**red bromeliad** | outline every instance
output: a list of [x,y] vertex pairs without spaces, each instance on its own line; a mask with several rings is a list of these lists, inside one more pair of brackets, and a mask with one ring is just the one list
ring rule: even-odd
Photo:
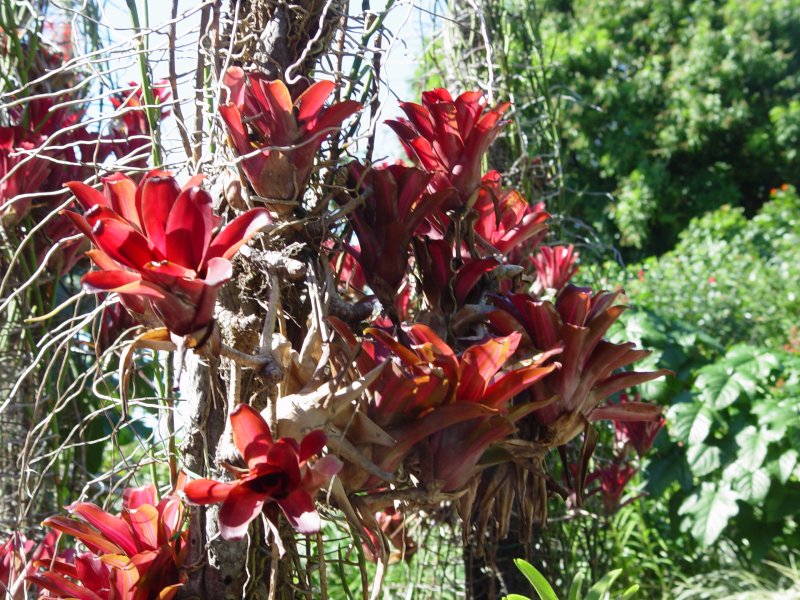
[[26,597],[25,583],[26,577],[35,574],[35,561],[49,561],[55,554],[55,549],[58,536],[57,532],[52,531],[48,533],[38,545],[33,540],[29,540],[15,531],[6,542],[0,548],[0,588],[6,593],[6,597],[15,600],[21,600]]
[[225,465],[235,478],[234,482],[223,482],[207,479],[194,480],[186,485],[185,494],[188,501],[200,505],[223,503],[219,515],[219,527],[222,537],[229,540],[242,539],[252,521],[273,503],[278,505],[294,529],[302,533],[313,533],[319,531],[321,523],[312,497],[342,468],[340,461],[331,455],[320,458],[312,464],[308,461],[321,452],[326,442],[326,435],[320,430],[311,431],[299,444],[292,438],[273,439],[269,426],[261,415],[248,405],[239,405],[230,416],[234,442],[248,468]]
[[579,256],[572,245],[567,246],[541,247],[536,255],[530,258],[536,271],[538,290],[542,292],[546,290],[554,290],[557,295],[578,271],[578,266],[575,264]]
[[[5,225],[17,223],[29,210],[33,193],[40,191],[48,176],[48,164],[43,158],[29,156],[43,141],[43,137],[29,134],[19,127],[0,127],[0,217]],[[29,197],[18,198],[24,195]]]
[[[614,420],[615,440],[619,449],[624,453],[628,447],[633,448],[640,457],[644,456],[652,447],[659,433],[666,423],[666,419],[662,416],[660,419],[652,421],[624,421]],[[627,394],[620,394],[621,400],[620,405],[624,407],[628,401]]]
[[[452,245],[444,239],[431,239],[424,237],[415,240],[414,245],[416,263],[425,296],[432,309],[443,314],[450,314],[465,304],[483,275],[492,271],[501,264],[493,257],[475,259],[464,253],[454,258]],[[456,266],[457,261],[460,265]]]
[[513,331],[523,331],[525,345],[540,350],[563,347],[560,359],[563,367],[537,383],[531,390],[537,400],[557,396],[557,401],[533,413],[536,419],[541,425],[554,427],[552,444],[557,446],[567,442],[581,432],[586,420],[609,419],[640,421],[660,419],[660,407],[643,403],[597,407],[600,403],[611,395],[630,386],[645,382],[669,373],[664,369],[650,372],[616,371],[648,355],[648,351],[635,348],[633,343],[616,344],[603,339],[608,329],[627,307],[613,304],[620,293],[599,292],[595,294],[588,288],[581,288],[569,285],[559,295],[555,303],[538,300],[526,294],[510,295],[496,299],[498,309],[489,314],[490,325],[497,333],[507,334]]
[[[135,600],[155,598],[165,600],[173,598],[182,584],[181,572],[187,551],[188,531],[182,530],[183,506],[175,492],[157,502],[155,487],[151,485],[124,490],[122,514],[115,516],[90,503],[74,503],[68,510],[78,519],[56,516],[45,519],[44,524],[64,534],[71,535],[83,543],[89,550],[71,557],[57,557],[52,560],[39,560],[36,565],[46,570],[29,577],[29,581],[48,591],[55,598],[86,600]],[[177,491],[183,486],[183,475],[178,482]]]
[[621,499],[627,485],[637,472],[636,467],[629,465],[621,465],[615,462],[606,467],[597,470],[590,476],[590,480],[595,478],[599,480],[599,488],[602,495],[605,509],[608,514],[613,514],[621,508]]
[[400,104],[408,119],[388,120],[387,124],[396,132],[409,155],[426,171],[441,175],[434,180],[434,189],[452,186],[458,193],[443,206],[448,210],[471,205],[475,200],[474,196],[481,182],[481,165],[484,155],[500,131],[502,116],[509,107],[510,103],[503,103],[487,111],[483,96],[480,92],[466,92],[454,99],[446,89],[438,89],[422,93],[422,105],[409,102]]
[[516,191],[501,187],[500,174],[494,170],[484,175],[474,208],[478,215],[474,225],[475,232],[492,252],[496,251],[503,255],[508,255],[522,246],[533,249],[544,237],[547,231],[546,221],[551,217],[544,209],[543,202],[532,206]]
[[294,201],[304,192],[313,167],[315,156],[325,138],[339,128],[345,120],[361,108],[359,103],[351,100],[335,103],[324,109],[324,103],[336,87],[332,81],[318,81],[301,93],[293,96],[282,80],[270,81],[260,74],[245,75],[240,67],[231,67],[226,72],[224,82],[231,91],[230,103],[220,106],[219,112],[227,127],[234,150],[241,156],[257,154],[243,159],[241,164],[245,175],[257,194],[268,200],[280,201],[267,205],[277,212],[290,212]]
[[[368,408],[368,416],[397,440],[397,444],[390,449],[376,448],[372,454],[376,463],[388,472],[394,471],[412,451],[429,456],[418,476],[425,482],[442,481],[442,491],[452,491],[461,487],[475,474],[477,462],[489,446],[513,433],[515,422],[537,407],[531,404],[511,407],[511,399],[554,370],[558,365],[540,366],[551,355],[542,356],[525,366],[509,370],[502,370],[516,350],[521,337],[517,332],[470,346],[459,356],[427,326],[415,323],[406,333],[412,344],[406,347],[382,330],[370,329],[366,330],[381,346],[364,339],[356,361],[359,371],[364,375],[385,359],[385,351],[389,350],[399,359],[386,368],[372,387],[377,400]],[[353,350],[359,346],[356,339],[343,323],[331,318],[331,323]],[[366,479],[362,479],[359,485],[369,487]]]
[[[430,195],[426,190],[431,179],[431,175],[419,169],[398,165],[369,169],[357,163],[350,163],[350,183],[357,193],[365,196],[364,204],[350,213],[350,220],[359,242],[359,249],[346,245],[346,250],[356,258],[369,286],[387,310],[393,306],[394,298],[408,270],[409,248],[415,233],[429,215],[445,201],[452,192],[449,188]],[[341,199],[339,203],[345,203],[348,199]]]
[[150,308],[170,332],[179,336],[192,335],[199,346],[211,334],[217,290],[232,276],[231,258],[243,244],[271,221],[266,209],[253,209],[238,217],[215,235],[218,219],[213,213],[211,196],[197,185],[196,177],[182,191],[170,173],[153,171],[137,186],[129,177],[119,174],[104,178],[104,193],[79,182],[67,183],[85,211],[83,215],[67,212],[75,224],[97,248],[88,253],[100,270],[87,273],[81,282],[91,292],[117,292],[132,311],[144,315]]

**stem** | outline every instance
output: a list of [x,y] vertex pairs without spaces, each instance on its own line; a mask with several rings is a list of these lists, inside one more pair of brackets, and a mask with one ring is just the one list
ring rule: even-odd
[[159,116],[160,108],[156,106],[152,88],[147,59],[147,37],[142,32],[135,0],[126,0],[131,16],[139,49],[138,59],[142,81],[142,89],[145,102],[145,113],[151,134],[153,138],[151,142],[151,149],[154,166],[159,167],[162,163],[160,145]]

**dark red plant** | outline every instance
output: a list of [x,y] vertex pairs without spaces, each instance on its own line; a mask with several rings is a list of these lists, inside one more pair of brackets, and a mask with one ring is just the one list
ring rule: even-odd
[[534,417],[540,424],[558,429],[552,441],[554,445],[562,445],[582,431],[587,419],[656,420],[661,416],[660,407],[644,403],[599,407],[601,402],[616,392],[670,373],[663,369],[651,372],[619,371],[625,367],[649,355],[649,351],[636,349],[634,343],[615,344],[604,339],[605,333],[627,307],[613,304],[621,292],[600,292],[593,294],[591,289],[568,285],[559,295],[555,303],[542,301],[525,294],[510,295],[496,298],[497,309],[489,314],[490,326],[501,335],[520,330],[524,335],[524,345],[538,351],[561,347],[563,351],[559,358],[563,366],[533,386],[532,392],[537,401],[557,395],[557,401],[535,412]]
[[[33,583],[50,593],[48,597],[85,600],[142,600],[152,598],[167,600],[173,598],[182,584],[182,569],[187,552],[188,531],[183,529],[183,506],[175,491],[157,502],[155,486],[125,489],[121,515],[115,516],[90,503],[76,503],[67,508],[76,518],[56,516],[46,519],[43,524],[57,531],[74,537],[85,545],[89,551],[66,557],[37,561],[37,566],[44,570],[27,578]],[[182,475],[177,486],[178,492],[184,483]]]
[[117,174],[104,178],[104,193],[79,182],[67,183],[85,211],[83,215],[67,212],[77,227],[98,248],[87,253],[100,270],[87,273],[82,280],[84,288],[92,292],[118,292],[129,309],[143,317],[147,312],[153,312],[169,331],[179,336],[191,335],[201,342],[210,335],[217,291],[232,275],[231,259],[238,249],[270,222],[269,213],[263,208],[253,209],[233,220],[228,226],[215,233],[220,220],[212,213],[212,197],[197,185],[195,178],[182,191],[170,173],[153,171],[138,186],[125,175]]
[[596,470],[590,477],[599,480],[599,488],[602,495],[605,510],[609,514],[615,514],[621,507],[621,499],[627,485],[637,472],[636,468],[630,465],[625,464],[621,465],[615,462],[608,466]]
[[[640,457],[644,456],[652,447],[659,433],[666,423],[666,419],[662,416],[660,419],[651,421],[623,421],[613,420],[615,435],[615,440],[618,447],[624,454],[628,448],[633,448]],[[624,408],[625,404],[629,402],[627,394],[622,393],[620,405]]]
[[544,209],[544,203],[539,203],[532,206],[516,191],[502,187],[499,173],[494,170],[484,175],[474,208],[477,213],[477,218],[474,223],[474,230],[482,244],[484,252],[488,249],[492,253],[498,252],[503,255],[510,255],[514,250],[532,249],[543,239],[547,231],[546,221],[551,217]]
[[[395,296],[409,268],[408,260],[411,241],[415,233],[429,215],[444,202],[451,193],[450,189],[431,194],[426,191],[431,178],[430,174],[418,169],[401,165],[394,165],[371,169],[354,162],[349,166],[350,184],[355,193],[364,197],[364,204],[350,213],[349,218],[359,242],[359,247],[345,246],[346,250],[356,258],[369,286],[387,310],[393,306]],[[350,198],[345,196],[337,199],[342,205]]]
[[55,554],[55,550],[58,534],[54,531],[48,533],[39,544],[16,532],[12,533],[8,540],[0,547],[0,589],[6,593],[6,597],[12,600],[21,600],[26,597],[25,583],[26,577],[34,574],[36,568],[34,562],[42,560],[50,560]]
[[[310,464],[309,460],[319,454],[325,446],[327,436],[320,430],[311,431],[299,444],[292,438],[273,439],[269,426],[261,415],[248,405],[239,405],[230,416],[234,443],[247,464],[247,468],[224,465],[234,477],[234,482],[223,482],[207,479],[199,479],[186,484],[185,494],[188,501],[200,505],[223,503],[219,515],[219,530],[223,538],[230,540],[242,539],[252,521],[273,503],[278,505],[294,529],[301,533],[314,533],[320,530],[320,520],[312,497],[341,469],[341,462],[330,454]],[[274,515],[267,512],[268,516],[274,520]]]
[[257,194],[266,199],[269,207],[278,212],[290,212],[293,208],[293,203],[304,192],[313,167],[315,157],[324,139],[339,128],[345,120],[362,107],[358,102],[347,100],[324,107],[324,103],[334,90],[335,84],[330,81],[317,81],[301,93],[293,95],[282,81],[271,81],[261,74],[253,73],[246,76],[240,67],[231,67],[226,72],[224,82],[230,90],[230,101],[219,108],[220,115],[226,124],[233,148],[240,157],[256,154],[243,159],[241,163],[245,175]]
[[[516,333],[472,345],[459,355],[426,325],[414,324],[406,333],[412,344],[405,346],[380,329],[366,330],[380,345],[367,340],[362,341],[356,363],[362,375],[369,372],[393,354],[397,358],[383,372],[372,387],[376,400],[368,408],[368,417],[398,441],[394,448],[374,448],[373,459],[384,471],[393,472],[412,451],[424,456],[424,465],[417,475],[425,482],[441,481],[443,492],[458,489],[475,474],[477,462],[489,446],[515,432],[514,423],[534,409],[534,405],[510,406],[514,397],[554,370],[558,365],[540,366],[550,355],[543,356],[526,366],[503,370],[516,350],[521,336]],[[331,323],[353,350],[360,346],[343,322],[330,318]],[[370,487],[365,477],[359,485]]]
[[429,305],[436,313],[449,314],[461,307],[468,301],[471,293],[483,275],[490,272],[501,264],[495,257],[474,259],[466,252],[461,253],[458,257],[454,257],[451,243],[443,239],[432,239],[423,237],[415,239],[414,254],[424,293]]
[[48,163],[45,159],[30,156],[43,142],[42,136],[28,133],[22,127],[0,127],[0,218],[5,226],[14,225],[28,213],[34,194],[40,191],[49,174]]
[[502,103],[488,111],[481,92],[466,92],[454,99],[445,88],[422,93],[422,104],[407,102],[400,104],[408,119],[388,120],[387,124],[396,132],[410,157],[426,171],[441,175],[434,182],[434,188],[453,187],[458,194],[449,199],[444,208],[448,210],[472,205],[481,180],[482,172],[481,166],[484,155],[499,133],[502,116],[509,107],[510,103]]
[[530,259],[536,271],[539,291],[554,290],[557,295],[578,271],[578,267],[575,263],[580,255],[574,251],[573,245],[565,246],[541,247],[536,255]]

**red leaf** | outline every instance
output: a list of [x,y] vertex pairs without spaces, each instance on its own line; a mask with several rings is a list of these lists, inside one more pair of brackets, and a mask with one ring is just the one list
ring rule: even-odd
[[91,550],[96,552],[113,553],[119,553],[123,551],[118,545],[88,525],[73,519],[57,516],[47,518],[43,521],[43,525],[50,527],[60,532],[74,537],[82,542]]
[[166,258],[171,261],[200,272],[205,252],[210,243],[213,225],[212,197],[201,188],[195,187],[180,193],[169,214],[166,225]]
[[125,519],[129,524],[137,541],[140,550],[154,550],[159,547],[158,532],[158,524],[159,514],[157,508],[151,504],[143,504],[137,508],[123,514]]
[[246,243],[259,231],[272,222],[269,212],[262,207],[250,210],[236,218],[217,235],[210,244],[206,256],[207,260],[216,257],[231,259],[241,246]]
[[317,81],[298,97],[294,104],[297,108],[297,120],[301,122],[308,121],[318,116],[324,105],[325,101],[330,95],[335,87],[335,83],[327,80]]
[[306,460],[311,457],[320,453],[326,444],[327,437],[321,429],[317,429],[310,432],[304,436],[301,442],[298,457],[301,462]]
[[496,259],[490,258],[486,259],[472,260],[460,268],[456,276],[454,287],[454,291],[457,302],[462,306],[466,301],[467,297],[479,280],[483,274],[491,271],[499,265]]
[[109,257],[123,265],[136,270],[141,270],[148,262],[159,262],[164,258],[149,243],[145,237],[126,223],[113,219],[99,219],[92,229],[94,240],[97,244]]
[[135,488],[126,488],[123,492],[123,508],[126,510],[133,510],[144,504],[156,505],[156,490],[154,484],[149,484]]
[[488,405],[494,408],[500,408],[509,400],[549,374],[561,365],[557,363],[542,367],[534,365],[516,370],[502,375],[498,380],[492,383],[486,391],[483,402]]
[[481,401],[484,396],[484,392],[494,376],[515,352],[521,337],[517,332],[505,337],[491,339],[481,344],[471,346],[462,354],[459,367],[459,385],[457,393],[459,399],[471,402]]
[[120,173],[116,173],[102,179],[104,187],[105,196],[110,200],[110,206],[113,211],[126,220],[141,230],[142,226],[139,217],[139,212],[136,201],[136,185],[130,178]]
[[99,191],[79,181],[72,181],[65,184],[75,196],[85,211],[97,205],[109,207],[108,199]]
[[319,532],[321,525],[321,521],[313,500],[309,493],[305,490],[301,488],[295,490],[285,498],[276,500],[287,519],[294,529],[300,533],[305,534],[309,534]]
[[129,271],[117,270],[113,271],[93,271],[86,274],[81,281],[83,288],[90,293],[111,292],[163,299],[165,296],[162,290],[150,283],[143,282],[140,275]]
[[106,538],[118,546],[128,556],[134,555],[138,550],[136,543],[129,526],[124,520],[108,513],[91,503],[74,503],[69,508],[70,512],[77,515],[96,529]]
[[169,176],[154,176],[146,179],[141,186],[141,204],[143,228],[150,240],[163,256],[167,256],[166,227],[170,212],[180,192],[179,187],[175,179]]

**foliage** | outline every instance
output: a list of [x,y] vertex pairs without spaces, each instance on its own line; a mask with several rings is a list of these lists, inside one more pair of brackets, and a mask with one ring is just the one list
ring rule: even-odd
[[[645,0],[632,2],[573,0],[546,2],[482,0],[490,43],[499,49],[496,68],[488,67],[475,36],[451,34],[459,43],[435,49],[492,77],[497,94],[516,100],[514,124],[500,139],[501,151],[492,155],[497,167],[519,172],[528,190],[548,181],[557,184],[559,203],[550,209],[600,228],[606,241],[621,244],[629,257],[641,257],[669,250],[690,219],[728,203],[752,213],[769,198],[768,191],[786,181],[797,184],[800,171],[799,137],[800,60],[793,48],[800,30],[800,17],[794,0],[760,1]],[[454,69],[447,77],[460,81],[468,69]],[[474,33],[481,25],[474,16],[461,15],[462,21],[469,19]],[[428,66],[439,67],[442,58],[429,56]],[[531,160],[550,164],[543,173]]]
[[[629,265],[626,270],[626,290],[639,307],[665,320],[689,324],[724,346],[739,342],[774,348],[778,348],[790,343],[800,319],[800,293],[786,283],[800,280],[800,265],[796,259],[797,248],[800,243],[800,199],[794,186],[785,185],[772,191],[772,199],[751,219],[746,219],[741,209],[724,207],[693,220],[681,235],[675,248],[661,257],[651,257],[641,263]],[[620,279],[620,271],[612,266],[607,271],[609,279]]]
[[[570,586],[568,600],[578,600],[582,598],[586,600],[599,600],[610,597],[612,586],[621,573],[621,568],[609,572],[594,584],[590,588],[585,596],[582,595],[584,577],[580,572],[576,575]],[[558,600],[558,596],[545,578],[533,565],[522,559],[518,559],[514,562],[534,588],[540,600]],[[622,600],[633,597],[638,590],[638,585],[634,584],[618,595],[613,596]],[[505,596],[505,600],[531,600],[518,594],[510,594]]]

